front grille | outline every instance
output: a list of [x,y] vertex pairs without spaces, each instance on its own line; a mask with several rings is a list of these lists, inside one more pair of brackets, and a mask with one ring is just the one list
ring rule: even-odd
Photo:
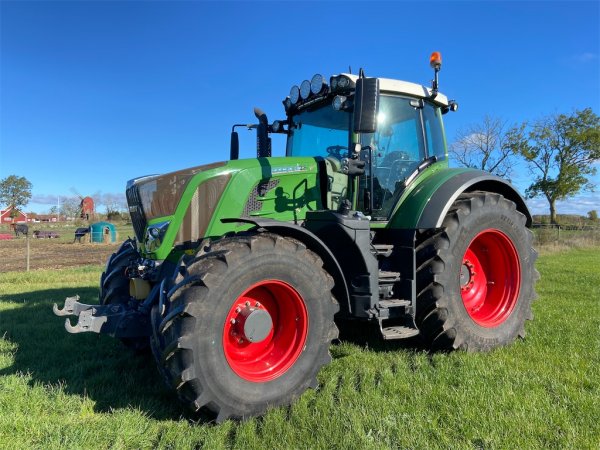
[[131,220],[137,238],[139,242],[143,242],[144,232],[146,225],[146,220],[141,201],[139,197],[137,186],[135,184],[127,189],[126,194]]

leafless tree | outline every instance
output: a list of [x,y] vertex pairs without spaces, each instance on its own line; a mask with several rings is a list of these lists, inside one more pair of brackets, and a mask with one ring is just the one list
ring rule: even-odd
[[516,127],[508,128],[506,122],[499,118],[486,115],[480,123],[471,124],[459,130],[456,139],[451,145],[449,150],[454,159],[462,166],[484,170],[504,178],[510,178],[517,161],[516,155],[511,145],[517,137],[521,135],[522,129]]

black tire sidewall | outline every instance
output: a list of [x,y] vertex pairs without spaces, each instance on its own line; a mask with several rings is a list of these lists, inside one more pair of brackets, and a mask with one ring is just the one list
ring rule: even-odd
[[[516,210],[510,207],[510,203],[503,199],[495,206],[486,200],[482,206],[472,208],[469,214],[460,214],[460,226],[454,231],[448,231],[450,242],[450,250],[451,258],[445,269],[446,287],[445,291],[449,297],[445,306],[457,332],[463,334],[462,339],[469,343],[471,347],[475,344],[477,348],[486,349],[509,343],[516,337],[522,328],[530,308],[531,294],[528,288],[532,283],[531,263],[529,257],[531,250],[526,228],[522,225],[519,215]],[[478,324],[471,318],[462,300],[459,277],[464,254],[471,243],[479,233],[485,230],[498,230],[510,239],[517,253],[520,267],[520,282],[518,298],[509,316],[501,323],[493,327],[485,327]]]
[[[306,389],[320,367],[324,358],[328,358],[329,331],[333,318],[330,310],[331,304],[327,278],[321,268],[313,266],[310,261],[292,254],[271,251],[245,258],[229,270],[218,286],[211,286],[208,296],[200,300],[206,303],[201,317],[196,319],[196,337],[194,354],[200,356],[202,360],[194,361],[196,370],[202,373],[203,383],[215,393],[221,403],[227,404],[230,408],[239,410],[244,405],[250,413],[254,410],[251,405],[273,405],[289,403],[296,392],[301,392]],[[243,379],[233,371],[226,359],[223,346],[223,337],[226,318],[235,300],[249,287],[265,280],[280,280],[294,288],[303,299],[308,319],[308,328],[304,349],[290,368],[276,379],[265,382],[254,382]],[[192,295],[195,288],[190,288],[182,295]]]

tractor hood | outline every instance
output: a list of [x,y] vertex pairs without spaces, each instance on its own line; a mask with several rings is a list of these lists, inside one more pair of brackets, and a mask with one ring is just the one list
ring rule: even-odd
[[155,175],[138,178],[130,181],[127,188],[127,198],[130,215],[142,255],[151,259],[166,259],[173,249],[183,251],[198,245],[205,238],[222,236],[227,233],[247,229],[249,225],[220,222],[224,218],[256,217],[269,218],[297,223],[304,219],[306,211],[323,208],[326,197],[322,195],[319,165],[325,170],[325,163],[312,157],[273,157],[236,160],[195,167],[161,175]]
[[173,215],[182,196],[192,178],[199,173],[224,166],[227,162],[219,162],[211,164],[193,167],[178,171],[160,175],[145,176],[128,181],[126,192],[128,207],[135,233],[139,242],[143,241],[145,228],[148,222],[154,219]]

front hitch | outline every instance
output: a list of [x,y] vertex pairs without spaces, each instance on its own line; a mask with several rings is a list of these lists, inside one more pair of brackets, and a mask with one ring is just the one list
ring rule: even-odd
[[149,314],[133,308],[125,304],[90,305],[79,302],[79,296],[66,298],[62,309],[58,308],[57,304],[53,304],[53,313],[58,316],[74,316],[78,318],[77,323],[73,325],[68,317],[65,322],[66,331],[73,334],[87,332],[93,332],[119,338],[125,338],[146,337],[152,334]]

